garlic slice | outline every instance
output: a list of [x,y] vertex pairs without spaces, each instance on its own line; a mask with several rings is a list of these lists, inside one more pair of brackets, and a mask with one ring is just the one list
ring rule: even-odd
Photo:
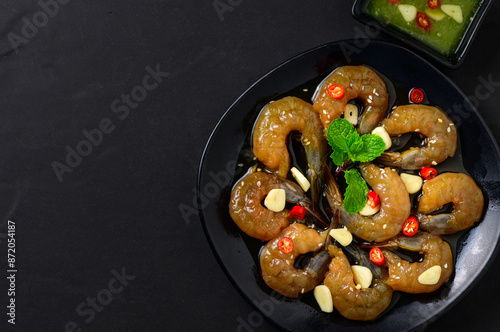
[[358,121],[358,112],[359,114],[358,108],[356,105],[352,104],[347,104],[345,108],[344,114],[344,118],[354,125],[357,125]]
[[319,285],[315,287],[314,292],[314,296],[321,310],[324,312],[330,313],[333,312],[333,302],[331,293],[329,288],[325,285]]
[[409,194],[413,194],[419,192],[422,187],[423,183],[423,179],[419,176],[406,173],[401,173],[400,175],[401,179],[405,185],[406,188]]
[[458,5],[444,4],[439,8],[446,14],[452,18],[458,23],[462,23],[463,21],[463,16],[461,7]]
[[373,129],[371,133],[376,135],[382,138],[385,144],[385,150],[389,149],[392,145],[392,141],[389,134],[387,132],[385,128],[380,126]]
[[305,192],[307,192],[308,191],[310,187],[310,183],[308,179],[295,167],[292,167],[290,171],[291,171],[292,175],[304,191]]
[[353,237],[349,230],[347,228],[343,227],[344,228],[338,228],[330,230],[330,236],[332,236],[337,242],[343,246],[347,246],[353,241]]
[[362,289],[363,288],[369,288],[372,282],[373,276],[373,275],[370,269],[364,266],[356,265],[352,265],[351,268],[353,273],[354,281],[355,283],[360,285]]
[[398,7],[397,7],[406,22],[410,22],[414,20],[416,17],[417,13],[417,9],[415,6],[411,5],[399,4]]
[[427,285],[435,285],[439,280],[441,276],[441,272],[442,270],[440,265],[435,265],[425,271],[421,274],[419,275],[417,279],[420,284]]
[[286,202],[286,193],[284,189],[272,189],[268,194],[264,201],[264,205],[270,210],[275,212],[279,212],[281,211],[285,208]]

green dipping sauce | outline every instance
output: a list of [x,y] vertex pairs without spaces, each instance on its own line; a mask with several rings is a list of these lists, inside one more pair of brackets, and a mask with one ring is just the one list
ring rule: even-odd
[[[440,53],[446,56],[453,56],[457,50],[466,31],[472,22],[477,11],[483,0],[441,0],[438,9],[433,9],[445,16],[439,20],[434,19],[425,12],[429,9],[427,0],[402,0],[394,4],[389,0],[368,0],[365,11],[365,13],[372,17],[383,24],[388,24],[401,31],[426,44]],[[417,18],[407,23],[398,7],[400,5],[412,5],[416,7],[417,11],[426,14],[430,23],[430,27],[426,29],[422,28],[417,22]],[[460,24],[454,19],[446,14],[441,9],[441,5],[459,5],[461,8],[463,20]]]

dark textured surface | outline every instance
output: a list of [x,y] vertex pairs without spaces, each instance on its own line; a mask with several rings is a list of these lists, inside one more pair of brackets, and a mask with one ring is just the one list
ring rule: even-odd
[[[328,42],[359,37],[362,26],[351,18],[351,1],[275,1],[223,0],[215,2],[229,5],[220,17],[212,1],[68,1],[44,21],[40,5],[32,1],[0,0],[0,167],[0,307],[7,306],[7,265],[6,224],[9,219],[16,222],[16,326],[7,325],[6,308],[0,323],[0,329],[59,331],[72,321],[84,330],[109,331],[167,330],[172,331],[274,331],[275,326],[262,320],[233,286],[217,263],[207,241],[195,208],[196,174],[202,151],[215,125],[230,105],[254,82],[271,69],[299,53]],[[481,89],[484,79],[500,82],[500,50],[493,40],[500,30],[500,24],[496,18],[500,10],[498,2],[493,5],[461,67],[455,70],[438,67],[458,85],[466,95],[478,96],[478,109],[496,138],[500,142],[500,119],[496,110],[500,100],[500,84]],[[500,295],[498,257],[480,282],[450,311],[427,327],[427,331],[450,330],[497,330],[500,319],[488,300]],[[63,173],[61,183],[53,170],[53,161],[64,163],[69,149],[85,148],[85,130],[93,134],[100,124],[109,131],[81,161],[73,160],[72,172]],[[158,77],[158,85],[150,90],[138,88],[149,73],[146,67],[166,73]],[[91,308],[87,301],[98,296],[106,305]],[[125,100],[132,92],[144,100],[136,104]],[[115,273],[130,275],[121,289]],[[11,41],[14,34],[22,38],[15,52]],[[40,27],[30,31],[28,24],[38,18]],[[150,87],[156,82],[148,78],[145,83]],[[375,38],[390,40],[382,34]]]

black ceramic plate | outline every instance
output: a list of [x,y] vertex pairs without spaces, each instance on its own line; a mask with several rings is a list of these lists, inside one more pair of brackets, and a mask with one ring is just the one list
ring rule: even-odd
[[[199,169],[198,188],[198,201],[200,214],[208,239],[221,266],[229,278],[245,298],[272,322],[286,330],[344,331],[353,329],[406,331],[424,327],[448,309],[465,294],[485,271],[496,253],[500,231],[499,150],[483,121],[456,86],[435,68],[414,53],[393,44],[372,41],[362,49],[351,40],[322,46],[295,57],[270,72],[248,89],[229,109],[217,125],[206,146]],[[486,212],[480,224],[456,236],[456,260],[455,273],[449,281],[434,293],[416,295],[396,294],[393,307],[377,319],[370,322],[358,322],[345,319],[337,313],[325,314],[320,311],[311,293],[305,294],[299,299],[284,299],[274,294],[262,281],[258,259],[258,251],[262,243],[243,234],[232,221],[228,212],[228,203],[232,185],[243,173],[237,164],[252,161],[251,149],[247,142],[259,110],[269,101],[284,95],[294,95],[310,101],[316,85],[336,66],[364,64],[376,70],[397,89],[391,92],[405,93],[404,87],[416,86],[423,89],[430,103],[441,107],[457,125],[461,143],[461,153],[457,157],[486,194]]]

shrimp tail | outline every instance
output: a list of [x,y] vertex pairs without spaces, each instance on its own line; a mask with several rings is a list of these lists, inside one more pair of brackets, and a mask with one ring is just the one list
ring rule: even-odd
[[335,210],[331,217],[331,220],[330,225],[326,231],[327,236],[326,237],[324,245],[325,250],[330,246],[332,238],[333,237],[329,236],[331,230],[338,227],[340,222],[339,213],[339,209]]
[[328,223],[324,219],[314,208],[312,201],[305,195],[300,187],[296,184],[292,182],[285,179],[280,179],[281,181],[280,187],[286,191],[286,196],[287,201],[296,204],[298,204],[305,208],[313,220],[318,220],[323,226],[328,226]]
[[331,218],[331,222],[329,228],[325,231],[326,235],[325,240],[323,244],[323,250],[314,257],[307,265],[305,269],[315,277],[318,276],[323,276],[327,273],[328,269],[328,265],[330,260],[330,256],[327,249],[330,245],[331,241],[330,230],[337,227],[339,223],[339,213],[337,209]]
[[370,269],[375,279],[381,279],[386,276],[387,273],[382,268],[377,266],[371,262],[367,253],[358,247],[351,245],[344,247],[345,252],[349,258],[357,263],[362,266],[366,267]]
[[416,216],[419,222],[420,229],[424,230],[430,233],[440,235],[444,234],[448,234],[452,232],[456,226],[454,225],[455,219],[453,215],[449,214],[441,214],[432,216],[428,216],[422,213],[417,213]]
[[422,249],[423,243],[427,240],[427,236],[422,233],[423,232],[419,232],[413,236],[410,237],[406,236],[401,236],[396,239],[395,240],[399,248],[415,252],[423,250]]
[[400,167],[401,165],[401,153],[397,152],[383,152],[381,156],[377,157],[375,161],[383,164],[389,166],[396,167]]
[[323,278],[326,274],[328,270],[328,265],[330,260],[330,256],[326,250],[323,250],[315,256],[310,261],[305,268],[305,270],[311,274],[314,278],[319,277]]
[[317,208],[319,204],[320,192],[322,185],[322,177],[320,173],[312,169],[307,170],[307,174],[310,180],[311,184],[311,197],[312,205],[313,209],[317,209]]
[[280,178],[277,180],[279,184],[279,188],[284,189],[286,193],[286,198],[289,202],[297,204],[306,205],[310,205],[312,204],[308,197],[306,196],[301,187],[297,184],[288,180],[283,178]]
[[334,177],[326,165],[323,168],[324,180],[325,184],[324,185],[324,191],[329,204],[331,208],[335,210],[342,206],[342,195]]
[[318,221],[325,226],[328,226],[328,224],[322,216],[318,213],[308,204],[306,204],[300,203],[301,206],[305,208],[305,209],[313,218],[313,220],[317,220]]
[[390,241],[378,242],[376,243],[362,242],[359,244],[358,245],[359,248],[368,248],[370,249],[376,247],[382,248],[386,248],[389,250],[397,250],[398,246],[398,244],[394,241],[396,240],[388,240]]
[[[340,223],[340,217],[339,219],[340,214],[338,209],[336,209],[333,213],[331,217],[331,222],[329,227],[327,231],[328,231],[328,234],[333,229],[338,227]],[[329,237],[328,238],[329,240]]]
[[322,166],[326,164],[327,152],[327,145],[326,141],[323,136],[319,139],[313,140],[313,138],[305,138],[305,134],[302,137],[302,142],[304,149],[306,153],[307,159],[308,164],[307,175],[311,183],[311,198],[314,210],[318,208],[319,204],[321,188],[322,188],[323,182]]
[[370,244],[363,244],[359,246],[362,248],[371,248],[376,247],[383,248],[387,249],[391,251],[396,251],[399,247],[411,251],[419,251],[422,249],[422,245],[426,238],[425,232],[419,232],[411,237],[407,236],[398,236],[392,239],[387,241]]
[[361,135],[369,133],[376,127],[379,122],[383,120],[386,115],[387,111],[387,106],[388,102],[386,99],[382,108],[376,108],[369,106],[366,108],[364,116],[362,116],[359,125],[359,131]]
[[351,245],[346,246],[343,248],[346,255],[350,260],[357,263],[361,265],[363,265],[363,256],[360,249],[357,247],[351,244]]
[[396,167],[401,167],[405,169],[410,170],[419,169],[425,165],[425,154],[422,153],[420,149],[416,148],[412,148],[402,153],[398,152],[384,152],[381,156],[376,159],[376,161],[383,164],[387,166]]

